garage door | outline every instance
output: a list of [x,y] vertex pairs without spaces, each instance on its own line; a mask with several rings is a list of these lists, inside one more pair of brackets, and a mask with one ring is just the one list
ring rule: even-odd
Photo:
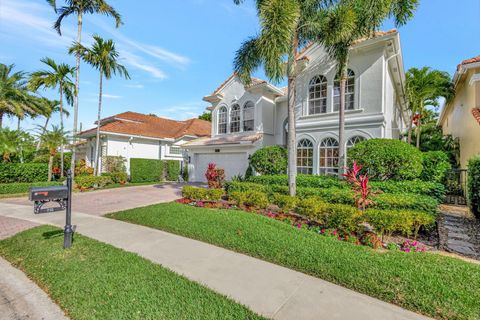
[[202,182],[206,182],[205,173],[207,169],[209,163],[215,163],[217,167],[225,169],[225,174],[226,180],[230,180],[232,176],[239,175],[244,175],[248,167],[248,155],[245,151],[241,153],[225,153],[211,154],[213,153],[205,154],[195,154],[194,157],[193,167],[194,173],[191,177],[192,181]]

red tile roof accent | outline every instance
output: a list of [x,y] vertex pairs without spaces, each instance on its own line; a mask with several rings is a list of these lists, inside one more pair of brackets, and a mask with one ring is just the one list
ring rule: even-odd
[[472,112],[473,117],[476,119],[479,124],[480,124],[480,108],[473,108],[471,112]]
[[480,62],[480,54],[479,56],[464,60],[459,64],[457,66],[457,72],[461,67],[461,66],[470,64]]
[[[201,137],[210,136],[211,132],[211,123],[200,119],[191,119],[184,121],[178,121],[155,116],[132,112],[125,112],[101,120],[100,130],[104,132],[108,132],[157,138],[179,138],[186,135]],[[79,133],[82,134],[97,130],[94,128]]]

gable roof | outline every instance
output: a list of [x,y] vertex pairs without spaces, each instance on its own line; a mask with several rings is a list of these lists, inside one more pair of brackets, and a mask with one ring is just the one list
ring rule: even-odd
[[468,65],[474,63],[480,63],[480,55],[469,59],[464,60],[459,64],[457,66],[457,71],[459,71],[462,66]]
[[[106,118],[100,120],[100,131],[120,134],[140,136],[161,139],[177,139],[186,136],[202,137],[206,136],[210,136],[211,130],[211,123],[207,121],[195,118],[183,121],[179,121],[129,111]],[[90,136],[96,132],[96,127],[82,132],[78,134],[85,137]]]

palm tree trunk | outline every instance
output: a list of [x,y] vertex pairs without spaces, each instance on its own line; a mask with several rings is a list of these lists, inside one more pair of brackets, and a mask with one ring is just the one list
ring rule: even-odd
[[[60,115],[60,125],[63,131],[64,127],[63,118],[63,88],[62,84],[60,84],[59,88],[60,94],[59,105],[60,111],[59,109]],[[64,144],[62,143],[60,147],[60,177],[63,178],[64,176]]]
[[[78,53],[76,56],[76,77],[75,82],[74,105],[74,109],[73,126],[72,133],[73,137],[72,144],[72,153],[71,157],[72,179],[74,178],[74,173],[76,153],[76,141],[78,117],[78,98],[79,92],[80,70],[80,56]],[[79,13],[77,17],[77,44],[81,44],[82,25],[83,21],[82,13]]]
[[50,154],[48,166],[48,181],[51,181],[52,177],[52,171],[53,163],[54,155],[53,157],[51,153]]
[[416,145],[417,149],[420,149],[420,144],[421,128],[421,119],[419,116],[418,123],[416,130]]
[[94,169],[96,177],[100,175],[99,165],[100,165],[99,159],[100,153],[100,128],[101,124],[100,122],[101,118],[102,98],[102,83],[103,75],[101,67],[100,70],[100,75],[99,96],[99,101],[97,119],[96,141],[95,160],[95,167]]
[[412,140],[412,123],[413,121],[411,117],[409,117],[408,131],[407,140],[408,144],[411,144]]
[[340,62],[340,95],[339,118],[339,130],[338,141],[339,145],[338,158],[338,174],[340,178],[343,178],[342,174],[344,173],[345,169],[345,94],[347,74],[346,62]]
[[[47,117],[46,120],[45,124],[42,130],[42,135],[47,130],[48,122],[49,124],[50,117]],[[40,149],[41,145],[41,138],[39,138],[39,142],[38,140],[36,148],[36,152],[37,154]]]
[[20,127],[21,119],[20,117],[17,117],[17,131],[20,131]]
[[0,112],[0,129],[2,129],[3,122],[3,118],[4,114],[3,112]]
[[288,156],[288,176],[289,192],[290,196],[296,196],[296,177],[297,173],[296,162],[296,144],[295,111],[296,89],[296,76],[295,63],[298,47],[298,38],[296,34],[293,40],[291,51],[288,58],[288,64],[287,68],[288,76],[288,136],[287,144]]

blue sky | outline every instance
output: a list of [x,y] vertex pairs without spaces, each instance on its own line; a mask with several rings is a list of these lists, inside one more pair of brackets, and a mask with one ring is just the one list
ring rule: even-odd
[[[154,113],[160,116],[181,120],[194,117],[202,113],[207,104],[201,98],[211,92],[232,73],[234,54],[244,39],[258,32],[258,22],[252,0],[240,6],[235,6],[232,0],[197,0],[167,1],[149,0],[133,1],[109,0],[110,4],[122,14],[124,25],[115,30],[113,19],[88,15],[84,22],[83,40],[88,44],[93,33],[115,40],[121,55],[121,62],[129,69],[132,80],[117,78],[104,82],[104,104],[103,117],[129,110],[145,113]],[[413,20],[400,29],[405,68],[426,66],[447,71],[452,74],[460,61],[480,54],[480,0],[420,0],[421,4]],[[50,28],[56,18],[54,13],[44,0],[0,0],[0,62],[7,64],[16,63],[17,70],[32,71],[43,68],[39,60],[46,56],[74,65],[74,59],[66,54],[66,49],[74,39],[76,31],[76,20],[72,16],[65,21],[61,38]],[[91,127],[96,118],[98,86],[98,73],[83,63],[81,70],[80,109],[79,117],[84,129]],[[35,120],[27,120],[21,125],[29,129],[33,126]],[[45,96],[56,98],[56,92],[44,91]],[[14,127],[15,121],[7,119],[6,124]],[[389,29],[394,26],[388,21],[383,29]],[[71,127],[72,118],[67,120],[67,126]]]

